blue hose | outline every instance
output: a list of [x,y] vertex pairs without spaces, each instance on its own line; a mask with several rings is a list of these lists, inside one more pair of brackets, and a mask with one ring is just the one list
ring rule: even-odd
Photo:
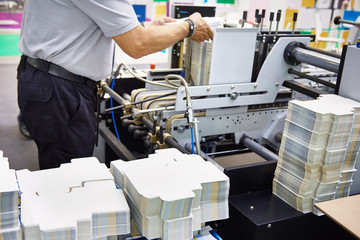
[[[121,142],[117,128],[115,120],[114,111],[111,111],[112,119],[116,135],[119,141]],[[113,108],[113,97],[111,97],[110,100],[110,107]],[[113,89],[115,80],[115,77],[112,81],[111,88],[112,89]]]
[[191,127],[191,138],[192,150],[192,154],[194,154],[194,138],[193,127]]

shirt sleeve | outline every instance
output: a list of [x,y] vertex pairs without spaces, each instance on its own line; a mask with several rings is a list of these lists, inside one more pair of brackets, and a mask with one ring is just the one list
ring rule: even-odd
[[77,8],[78,8],[96,23],[102,31],[106,37],[113,37],[127,32],[139,25],[135,12],[131,4],[128,0],[71,0]]

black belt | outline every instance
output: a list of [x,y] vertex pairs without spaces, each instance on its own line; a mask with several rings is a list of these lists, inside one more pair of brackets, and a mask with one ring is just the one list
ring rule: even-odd
[[50,62],[40,59],[28,57],[26,57],[26,61],[32,66],[42,71],[69,81],[80,84],[86,85],[91,87],[95,87],[97,84],[97,82],[88,78],[78,75],[74,74],[59,66]]

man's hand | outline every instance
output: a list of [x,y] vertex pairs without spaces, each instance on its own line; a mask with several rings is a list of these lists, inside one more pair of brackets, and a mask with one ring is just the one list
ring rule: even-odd
[[202,42],[206,40],[213,39],[213,32],[209,26],[199,13],[194,13],[188,18],[190,19],[194,22],[195,26],[195,32],[194,34],[190,39],[197,42]]
[[[121,49],[130,56],[134,58],[139,58],[146,55],[160,51],[168,47],[173,45],[187,36],[189,32],[189,24],[187,21],[177,24],[164,24],[174,22],[177,20],[167,17],[163,17],[150,22],[144,23],[146,27],[140,25],[125,33],[113,37],[114,40]],[[213,38],[213,32],[209,26],[199,13],[195,13],[190,16],[190,19],[195,23],[195,31],[193,35],[190,39],[199,42],[205,41]]]

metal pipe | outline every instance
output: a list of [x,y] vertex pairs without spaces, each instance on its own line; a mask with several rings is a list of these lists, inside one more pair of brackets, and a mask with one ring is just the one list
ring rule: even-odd
[[[203,151],[202,152],[201,150],[199,155],[204,159],[212,163],[219,169],[223,172],[224,171],[224,167],[223,167],[213,159],[205,154]],[[190,152],[192,151],[192,147],[191,145],[193,144],[188,143],[186,144],[185,145],[185,149],[189,151]]]
[[339,71],[340,59],[339,59],[322,54],[298,47],[297,47],[293,49],[292,56],[297,60],[304,63],[308,63],[308,64],[322,68],[336,73]]
[[274,160],[278,160],[278,155],[277,155],[261,145],[253,140],[249,137],[248,136],[244,136],[241,140],[241,142],[244,146],[248,148],[252,151],[254,152],[268,161]]
[[329,87],[333,88],[337,87],[335,86],[337,85],[330,82],[317,78],[295,70],[291,68],[289,68],[288,71],[288,73],[297,75],[297,76],[305,78],[310,80],[321,84]]
[[327,51],[316,48],[315,48],[308,46],[303,47],[308,50],[320,53],[326,55],[340,59],[341,57],[341,55]]
[[112,96],[114,100],[120,104],[124,104],[123,103],[125,100],[118,94],[112,89],[104,82],[105,83],[101,84],[101,88],[107,93],[111,96]]
[[351,21],[342,19],[340,16],[338,16],[334,18],[334,23],[335,25],[339,25],[341,23],[352,25],[360,28],[360,23],[355,21]]
[[236,153],[245,152],[250,150],[247,148],[243,148],[245,149],[237,149],[224,151],[218,152],[214,152],[206,154],[208,156],[214,156],[223,154]]

